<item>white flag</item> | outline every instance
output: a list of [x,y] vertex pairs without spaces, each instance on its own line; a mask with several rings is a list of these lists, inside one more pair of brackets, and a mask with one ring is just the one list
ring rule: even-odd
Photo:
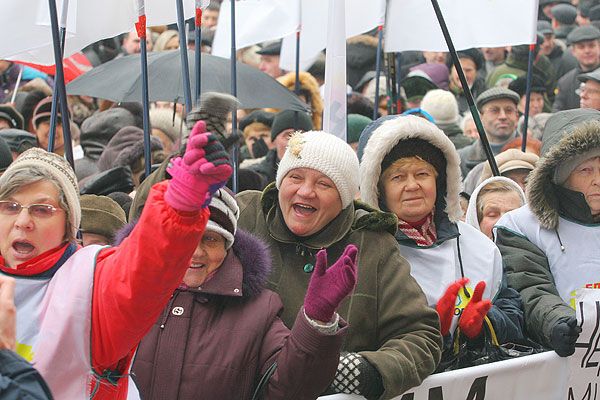
[[[298,7],[293,4],[301,0],[245,0],[235,2],[236,22],[236,48],[239,49],[262,42],[281,38],[296,31],[299,23]],[[211,54],[222,57],[229,58],[231,54],[231,4],[229,0],[225,0],[221,6]]]
[[[328,20],[328,1],[320,0],[302,0],[301,15],[300,61],[300,69],[305,70],[311,66],[317,56],[327,46]],[[370,30],[383,23],[385,11],[385,0],[345,0],[345,18],[346,32],[344,37],[347,38],[361,34]],[[281,51],[280,66],[283,70],[295,71],[296,45],[296,35],[292,33],[284,38]]]
[[[495,47],[535,43],[538,0],[439,0],[439,4],[455,47],[458,51],[474,47]],[[430,0],[390,0],[388,8],[387,20],[394,23],[386,24],[385,37],[385,52],[395,52],[411,50],[449,51]]]
[[[48,4],[48,0],[29,0],[27,1],[4,1],[0,15],[0,34],[5,40],[0,41],[0,59],[22,60],[39,64],[50,65],[55,64]],[[134,25],[138,20],[138,5],[136,0],[105,0],[101,1],[79,0],[69,0],[66,22],[66,33],[64,56],[67,57],[89,45],[99,40],[113,37],[122,33],[134,30]],[[171,24],[177,21],[175,1],[155,0],[145,0],[145,7],[148,26]],[[185,19],[195,16],[194,0],[183,0]],[[62,15],[62,1],[56,1],[59,21]]]
[[323,130],[336,136],[346,141],[346,42],[345,38],[346,26],[346,20],[344,16],[345,0],[329,0],[327,43],[325,74],[325,95],[323,123]]

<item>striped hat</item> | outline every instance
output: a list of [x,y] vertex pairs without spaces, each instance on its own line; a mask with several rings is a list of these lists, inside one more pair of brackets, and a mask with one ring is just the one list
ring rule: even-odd
[[205,230],[215,232],[225,237],[227,250],[233,245],[235,234],[237,230],[237,223],[239,216],[239,209],[233,194],[226,188],[220,188],[214,195],[209,205],[210,217]]

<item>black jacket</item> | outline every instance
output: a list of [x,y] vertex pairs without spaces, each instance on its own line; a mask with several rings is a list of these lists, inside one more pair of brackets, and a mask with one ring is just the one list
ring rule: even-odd
[[51,394],[50,390],[41,376],[28,362],[15,353],[9,350],[4,349],[0,351],[0,398],[3,400],[45,400],[53,398]]

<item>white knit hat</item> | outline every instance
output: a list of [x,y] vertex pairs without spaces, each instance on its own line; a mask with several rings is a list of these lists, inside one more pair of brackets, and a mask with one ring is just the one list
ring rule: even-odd
[[321,172],[333,181],[340,195],[343,209],[348,207],[352,202],[359,189],[359,163],[356,153],[345,141],[331,134],[321,131],[309,131],[295,134],[290,139],[285,153],[279,164],[276,179],[276,188],[280,188],[282,180],[290,170],[298,168],[309,168]]
[[4,186],[7,182],[5,181],[16,171],[36,167],[41,168],[52,176],[58,183],[65,197],[69,210],[69,221],[71,225],[72,232],[72,236],[75,237],[81,221],[81,211],[79,197],[79,190],[76,177],[74,171],[65,159],[57,154],[48,152],[40,148],[31,148],[20,155],[9,167],[4,173],[0,179],[0,187]]
[[446,125],[459,122],[459,108],[455,96],[448,91],[440,89],[435,89],[430,91],[423,97],[420,107],[434,118],[436,125]]
[[[175,143],[182,137],[187,136],[187,128],[183,123],[182,118],[177,113],[173,113],[173,110],[161,108],[153,108],[149,113],[151,127],[161,130],[164,134],[168,136],[171,141]],[[179,134],[181,129],[181,135]]]
[[234,197],[229,190],[225,188],[221,188],[214,194],[209,206],[210,214],[210,218],[206,226],[206,230],[218,233],[224,237],[226,241],[226,249],[229,249],[233,244],[235,234],[237,230],[237,223],[239,216],[239,208]]

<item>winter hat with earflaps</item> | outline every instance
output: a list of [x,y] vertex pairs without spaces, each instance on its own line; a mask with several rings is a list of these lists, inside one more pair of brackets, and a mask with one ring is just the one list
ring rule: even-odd
[[216,135],[219,140],[227,149],[231,146],[226,143],[229,135],[225,127],[228,115],[240,106],[239,101],[233,96],[226,94],[210,92],[201,95],[200,100],[200,106],[193,109],[186,117],[186,123],[187,127],[190,132],[195,124],[201,120],[206,122],[206,130]]
[[285,154],[279,164],[276,179],[276,188],[280,189],[282,181],[289,171],[298,168],[309,168],[321,172],[334,182],[339,194],[344,209],[350,205],[359,190],[359,163],[355,152],[348,144],[341,139],[331,134],[321,131],[296,132],[289,140]]
[[38,168],[49,174],[58,182],[60,189],[64,195],[68,206],[68,216],[72,231],[72,236],[75,237],[81,221],[81,211],[79,199],[79,191],[76,177],[74,171],[65,159],[57,154],[51,153],[39,148],[33,148],[24,152],[11,164],[0,178],[0,188],[7,184],[14,174],[21,170],[27,170],[31,168]]

